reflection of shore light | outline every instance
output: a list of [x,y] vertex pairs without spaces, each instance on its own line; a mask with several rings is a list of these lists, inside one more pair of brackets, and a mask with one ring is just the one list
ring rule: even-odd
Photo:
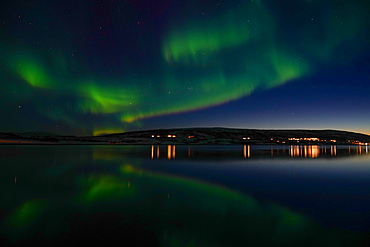
[[331,146],[331,156],[336,156],[337,148],[336,146]]
[[250,158],[251,156],[251,154],[250,145],[246,146],[248,145],[244,145],[243,148],[243,157],[246,158]]
[[168,145],[167,148],[167,158],[170,159],[174,159],[176,155],[176,146],[174,145]]
[[171,149],[171,145],[168,145],[167,148],[167,158],[170,159],[171,159],[171,153],[172,155]]
[[300,155],[300,147],[298,146],[292,146],[294,145],[290,146],[290,156],[293,157],[299,157]]
[[[304,145],[306,146],[291,145],[289,150],[290,152],[290,157],[305,157],[316,158],[320,156],[320,149],[318,145],[308,146]],[[327,151],[323,151],[324,153]]]
[[312,158],[316,158],[319,157],[320,153],[320,151],[319,146],[315,145],[313,146],[311,146],[311,156]]
[[160,156],[160,147],[158,146],[155,148],[153,144],[151,147],[151,159],[157,158],[157,160]]
[[[338,155],[351,155],[355,154],[362,155],[369,154],[370,146],[347,146],[327,145],[289,145],[282,147],[276,147],[272,145],[268,148],[264,148],[263,151],[259,150],[254,150],[254,151],[258,157],[262,151],[264,156],[275,157],[288,157],[304,159],[317,158],[323,157],[327,158],[331,156],[334,157]],[[210,153],[205,151],[199,152],[195,147],[195,153],[192,145],[176,147],[176,145],[166,145],[161,147],[166,149],[161,151],[163,156],[160,157],[160,145],[150,145],[150,155],[151,159],[175,159],[187,157],[190,158],[196,156],[196,157],[206,155],[209,157]],[[251,158],[252,155],[251,150],[252,145],[244,144],[246,145],[242,145],[242,151],[239,146],[239,151],[222,150],[222,155],[225,155],[225,151],[229,155],[227,152],[234,152],[231,154],[235,155],[235,152],[239,153],[239,158]],[[176,152],[179,152],[180,156],[176,157]],[[213,150],[212,153],[216,152],[218,150]]]

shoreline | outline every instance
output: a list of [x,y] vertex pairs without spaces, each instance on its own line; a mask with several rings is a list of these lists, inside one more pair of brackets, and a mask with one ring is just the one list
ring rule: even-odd
[[355,145],[366,146],[370,144],[370,136],[363,134],[353,132],[333,130],[277,130],[243,129],[213,128],[187,128],[183,129],[163,129],[139,131],[104,135],[100,136],[63,136],[51,134],[47,135],[43,135],[35,133],[0,133],[0,145]]

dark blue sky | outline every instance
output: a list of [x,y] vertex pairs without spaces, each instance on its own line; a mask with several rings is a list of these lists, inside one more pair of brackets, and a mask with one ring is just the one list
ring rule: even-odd
[[145,0],[137,1],[17,1],[5,1],[0,13],[0,103],[1,131],[49,131],[64,134],[97,134],[156,128],[193,127],[206,127],[211,126],[226,127],[275,129],[280,128],[337,129],[361,132],[370,134],[370,112],[367,99],[370,94],[369,1],[308,1],[304,0],[274,1],[252,0],[244,1],[176,1],[172,0],[156,1]]

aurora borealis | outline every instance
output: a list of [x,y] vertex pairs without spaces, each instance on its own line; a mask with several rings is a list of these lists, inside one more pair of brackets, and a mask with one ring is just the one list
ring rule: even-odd
[[64,134],[95,134],[118,132],[141,129],[201,126],[215,126],[249,128],[299,128],[342,129],[370,134],[370,109],[367,103],[370,93],[369,2],[364,0],[347,1],[341,0],[320,1],[316,0],[265,1],[261,0],[203,1],[148,0],[102,1],[27,1],[15,0],[2,3],[0,19],[0,114],[1,118],[0,127],[2,131],[47,131]]

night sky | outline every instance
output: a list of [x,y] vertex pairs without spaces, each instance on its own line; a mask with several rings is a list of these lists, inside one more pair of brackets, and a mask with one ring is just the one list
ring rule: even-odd
[[204,127],[225,127],[279,129],[340,129],[370,134],[370,2],[366,0],[232,0],[228,1],[196,0],[121,0],[55,0],[51,1],[31,0],[4,0],[0,5],[0,132],[48,131],[61,134],[87,135],[159,128]]

